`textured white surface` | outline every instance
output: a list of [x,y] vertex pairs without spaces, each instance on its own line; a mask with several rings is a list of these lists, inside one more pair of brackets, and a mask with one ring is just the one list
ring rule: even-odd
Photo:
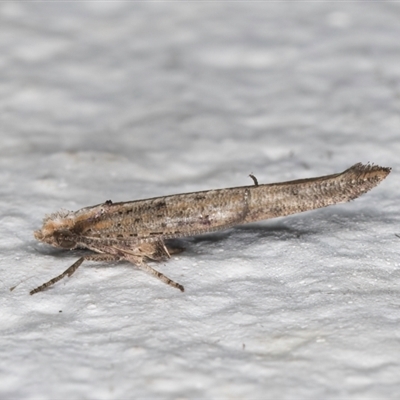
[[[1,284],[0,398],[40,399],[115,399],[138,398],[166,399],[353,398],[396,398],[400,390],[400,313],[399,204],[400,100],[400,7],[398,3],[292,2],[220,2],[162,3],[97,2],[29,3],[0,3],[0,210]],[[394,167],[391,175],[380,186],[355,202],[181,241],[187,251],[156,267],[185,286],[184,294],[125,264],[85,263],[71,279],[65,279],[47,291],[30,297],[28,291],[59,273],[74,262],[80,253],[58,251],[37,243],[31,236],[45,214],[64,208],[73,210],[110,199],[120,201],[181,192],[250,184],[249,173],[254,173],[261,183],[336,173],[359,161]]]

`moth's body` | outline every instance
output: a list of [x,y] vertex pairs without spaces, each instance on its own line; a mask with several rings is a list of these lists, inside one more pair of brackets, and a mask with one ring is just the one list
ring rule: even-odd
[[81,258],[62,274],[34,290],[30,294],[39,292],[67,275],[71,275],[84,260],[113,261],[126,260],[155,275],[165,282],[184,291],[183,286],[171,280],[144,263],[145,258],[160,260],[167,258],[170,253],[164,243],[165,239],[196,235],[227,228],[232,226],[306,211],[352,200],[371,189],[383,180],[390,173],[390,168],[357,164],[342,173],[320,177],[272,184],[259,185],[253,176],[256,185],[173,195],[129,202],[114,203],[110,201],[91,207],[84,208],[75,212],[57,212],[45,218],[42,229],[35,232],[35,237],[39,240],[55,246],[67,249],[86,248],[95,252]]

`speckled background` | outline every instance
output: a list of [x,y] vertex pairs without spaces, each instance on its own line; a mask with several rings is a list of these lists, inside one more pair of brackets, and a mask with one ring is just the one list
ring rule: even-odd
[[[400,91],[400,5],[394,2],[81,2],[37,3],[1,2],[0,7],[0,277],[1,286],[0,341],[0,397],[4,399],[138,399],[292,399],[395,398],[400,391],[400,237],[399,215]],[[189,191],[251,184],[250,172],[263,183],[337,173],[359,161],[391,166],[394,172],[379,187],[352,203],[237,228],[224,232],[182,240],[185,252],[155,267],[186,287],[182,294],[126,263],[85,263],[76,273],[45,292],[30,296],[28,291],[62,272],[83,253],[58,251],[35,241],[32,234],[45,214],[64,208],[73,210],[108,200],[121,201]]]

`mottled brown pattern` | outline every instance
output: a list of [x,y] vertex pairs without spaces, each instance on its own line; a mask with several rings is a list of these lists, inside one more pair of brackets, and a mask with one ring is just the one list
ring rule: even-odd
[[249,186],[180,194],[128,202],[113,203],[109,200],[102,204],[72,212],[61,211],[46,217],[42,228],[34,233],[37,240],[65,249],[85,248],[99,254],[89,254],[80,259],[62,274],[30,292],[32,294],[39,292],[66,276],[71,276],[84,260],[103,261],[112,261],[127,260],[172,286],[184,291],[183,286],[171,280],[145,263],[144,258],[160,261],[171,256],[164,243],[165,239],[196,235],[228,228],[235,225],[288,215],[349,201],[356,198],[379,184],[390,172],[390,168],[358,163],[341,173],[320,177],[279,183],[259,185],[257,179],[251,175],[255,185]]

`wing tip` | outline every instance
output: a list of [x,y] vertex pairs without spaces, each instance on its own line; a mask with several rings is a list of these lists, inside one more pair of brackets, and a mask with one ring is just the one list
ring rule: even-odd
[[360,162],[355,164],[347,170],[346,169],[345,173],[352,173],[359,177],[370,178],[374,178],[380,181],[384,179],[388,176],[392,169],[391,167],[384,167],[371,163],[364,164]]

